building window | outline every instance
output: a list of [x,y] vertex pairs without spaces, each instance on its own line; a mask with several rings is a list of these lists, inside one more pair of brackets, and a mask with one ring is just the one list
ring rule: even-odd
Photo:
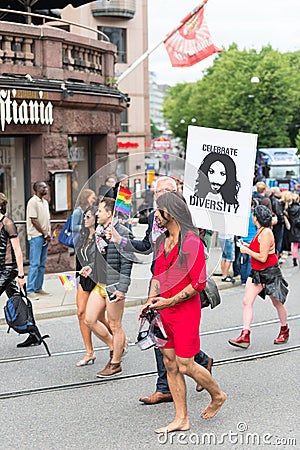
[[[120,28],[111,27],[107,27],[103,26],[105,27],[98,27],[98,30],[101,31],[106,34],[109,38],[111,43],[117,46],[117,62],[123,64],[127,63],[127,54],[126,47],[127,49],[126,34],[126,29]],[[101,40],[102,38],[99,34],[99,39]]]
[[125,109],[124,109],[120,115],[120,132],[128,132],[128,112],[127,108]]

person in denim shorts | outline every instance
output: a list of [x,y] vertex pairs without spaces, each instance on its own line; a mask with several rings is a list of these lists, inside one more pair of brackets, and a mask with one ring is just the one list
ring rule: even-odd
[[222,278],[221,280],[224,282],[228,282],[235,283],[235,280],[230,276],[229,275],[229,271],[233,262],[235,259],[235,252],[234,235],[230,234],[219,234],[219,243],[222,249],[222,258],[221,262]]

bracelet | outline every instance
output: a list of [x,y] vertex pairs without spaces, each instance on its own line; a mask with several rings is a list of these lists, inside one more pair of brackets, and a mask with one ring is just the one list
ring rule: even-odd
[[120,241],[120,244],[118,244],[122,247],[125,247],[127,243],[127,238],[123,237],[122,237]]
[[24,279],[26,277],[23,275],[18,275],[17,277],[20,279]]

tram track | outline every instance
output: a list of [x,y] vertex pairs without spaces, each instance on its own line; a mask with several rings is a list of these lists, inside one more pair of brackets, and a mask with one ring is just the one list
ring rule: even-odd
[[[6,358],[0,359],[0,364],[10,363],[23,361],[30,360],[49,358],[49,356],[45,353],[37,355],[31,355],[19,357],[10,358]],[[200,333],[200,337],[204,336],[215,335],[235,331],[241,330],[243,326],[234,326],[225,328],[206,331]],[[69,350],[61,352],[55,352],[51,353],[51,357],[57,357],[61,356],[74,355],[78,354],[85,353],[85,350]],[[278,319],[271,319],[271,320],[253,323],[250,328],[260,327],[280,322]],[[102,346],[100,347],[95,347],[94,351],[107,351],[107,346]],[[288,321],[300,319],[300,313],[299,315],[288,316]],[[133,343],[129,343],[130,348],[136,345]]]
[[[36,388],[0,393],[0,400],[46,393],[77,389],[99,385],[102,383],[112,383],[119,381],[144,378],[145,377],[157,375],[157,371],[149,371],[147,372],[143,372],[110,378],[106,378],[81,382],[69,383]],[[214,367],[219,366],[236,363],[247,362],[262,359],[300,350],[300,344],[294,346],[281,348],[279,349],[268,351],[233,357],[217,360],[214,361]]]

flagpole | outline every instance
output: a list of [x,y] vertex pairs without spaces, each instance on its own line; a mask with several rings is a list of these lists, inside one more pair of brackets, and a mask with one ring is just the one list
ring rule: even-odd
[[[113,221],[115,216],[115,206],[114,208],[111,221],[111,225],[113,225]],[[119,193],[120,188],[120,184],[119,184],[117,193],[116,197],[116,201],[117,200]]]
[[149,49],[142,55],[121,74],[117,81],[117,85],[118,84],[125,78],[152,53],[162,44],[164,43],[166,39],[171,37],[178,29],[180,27],[185,23],[195,14],[206,4],[208,0],[203,0],[201,4],[199,5],[185,17],[185,19],[165,37],[150,49]]

